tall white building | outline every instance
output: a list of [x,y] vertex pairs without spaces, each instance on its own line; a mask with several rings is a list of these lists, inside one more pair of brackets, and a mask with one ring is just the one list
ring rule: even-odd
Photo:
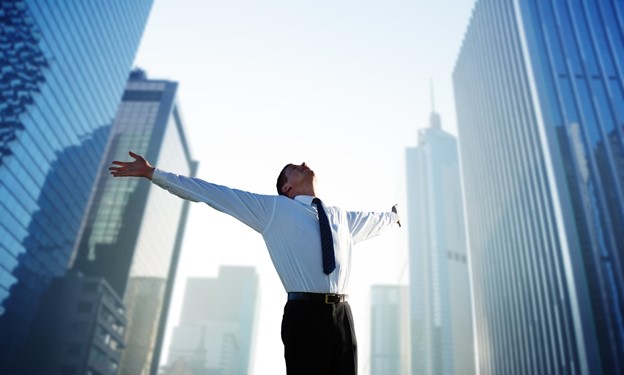
[[180,323],[174,330],[167,363],[169,368],[183,360],[197,374],[246,375],[253,364],[253,357],[259,294],[258,275],[253,267],[222,266],[219,270],[218,278],[188,278],[186,287]]
[[410,342],[409,325],[409,298],[407,286],[391,285],[372,285],[371,290],[371,332],[370,375],[408,375],[410,367],[410,356],[409,347]]
[[472,374],[475,370],[469,273],[457,146],[456,138],[441,128],[440,115],[433,111],[430,117],[430,127],[420,130],[417,148],[407,148],[407,180],[409,227],[410,281],[411,308],[410,312],[412,367],[412,374]]

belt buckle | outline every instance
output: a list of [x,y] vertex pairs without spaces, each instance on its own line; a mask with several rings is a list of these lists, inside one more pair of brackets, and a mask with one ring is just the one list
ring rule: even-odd
[[325,304],[335,304],[335,302],[329,300],[329,297],[333,297],[333,295],[327,294],[325,294]]

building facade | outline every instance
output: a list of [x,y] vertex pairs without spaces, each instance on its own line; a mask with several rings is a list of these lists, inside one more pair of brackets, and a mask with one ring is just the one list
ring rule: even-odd
[[175,327],[168,355],[167,368],[171,371],[181,361],[186,361],[196,374],[247,375],[253,366],[253,357],[255,342],[256,323],[259,303],[259,281],[255,269],[250,267],[221,266],[217,278],[188,278],[179,325]]
[[55,278],[42,297],[42,302],[26,345],[28,352],[33,355],[21,373],[28,374],[59,374],[68,375],[91,374],[113,375],[117,374],[121,358],[121,352],[124,345],[124,332],[126,327],[125,310],[122,302],[102,278],[89,278],[70,271],[64,276]]
[[8,370],[29,353],[21,353],[42,296],[53,278],[64,274],[68,266],[88,199],[103,153],[118,104],[152,5],[152,0],[95,2],[67,1],[61,3],[36,0],[17,0],[0,2],[0,323],[0,373]]
[[129,160],[128,150],[145,156],[147,160],[163,169],[194,177],[197,166],[190,153],[179,107],[176,100],[177,82],[148,79],[143,71],[135,70],[130,76],[111,131],[110,139],[81,230],[73,269],[90,277],[100,277],[106,280],[125,304],[127,324],[124,348],[120,365],[120,373],[139,374],[156,372],[173,282],[188,210],[189,202],[178,198],[142,179],[130,178],[111,178],[108,170],[111,160]]
[[619,374],[624,370],[624,265],[622,261],[624,245],[624,83],[623,75],[624,59],[624,2],[613,0],[586,2],[519,0],[479,0],[476,5],[453,73],[465,194],[473,283],[478,360],[478,367],[483,375],[509,372],[538,373]]
[[410,375],[410,341],[409,318],[409,295],[407,286],[391,285],[372,285],[371,290],[371,331],[370,375]]
[[473,374],[475,369],[474,358],[470,282],[466,241],[457,144],[455,137],[442,129],[440,116],[433,110],[430,116],[430,127],[419,130],[418,147],[407,149],[406,157],[409,228],[411,331],[412,374]]

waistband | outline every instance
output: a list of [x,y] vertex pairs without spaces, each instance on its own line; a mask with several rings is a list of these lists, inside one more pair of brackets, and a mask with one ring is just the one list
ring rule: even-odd
[[320,293],[293,292],[292,292],[288,292],[288,301],[294,300],[311,301],[323,303],[328,304],[333,304],[340,303],[348,301],[348,295],[344,294],[338,294],[330,293],[326,294]]

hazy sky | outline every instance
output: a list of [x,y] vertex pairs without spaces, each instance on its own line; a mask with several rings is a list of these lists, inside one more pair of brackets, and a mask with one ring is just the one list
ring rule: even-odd
[[[418,128],[426,127],[432,106],[430,82],[434,87],[436,111],[441,114],[443,127],[456,135],[451,74],[475,0],[297,1],[290,0],[242,1],[156,0],[134,65],[147,70],[149,78],[179,81],[179,100],[193,157],[201,163],[197,175],[205,180],[258,193],[275,194],[275,178],[285,164],[306,162],[317,174],[318,192],[326,204],[356,210],[388,210],[397,202],[404,222],[410,220],[405,211],[405,149],[416,145]],[[256,375],[285,373],[280,327],[286,295],[274,270],[260,235],[237,221],[200,203],[191,206],[165,346],[177,321],[187,276],[216,277],[220,265],[254,265],[260,277],[261,292],[254,371]],[[360,372],[368,375],[370,287],[375,284],[408,284],[406,226],[360,244],[355,247],[349,291],[358,338]]]

